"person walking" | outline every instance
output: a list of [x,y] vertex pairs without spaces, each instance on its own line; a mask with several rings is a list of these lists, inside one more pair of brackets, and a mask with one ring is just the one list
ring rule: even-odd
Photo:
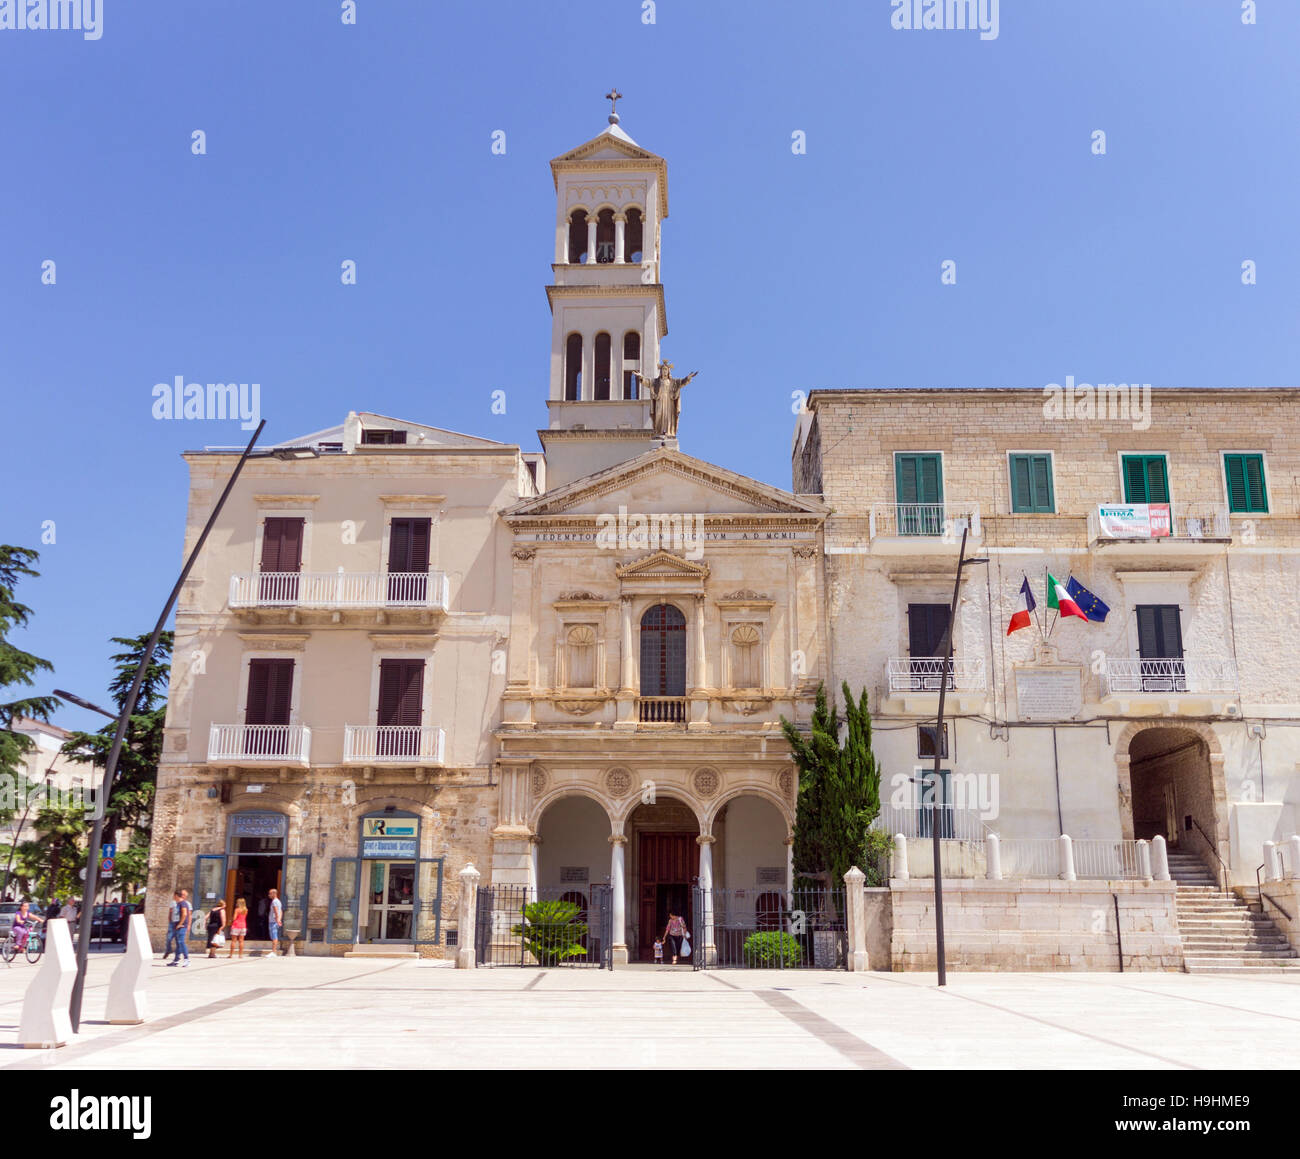
[[173,892],[173,899],[169,911],[167,933],[162,957],[164,962],[172,952],[179,916],[179,911],[181,894],[179,890]]
[[268,891],[268,908],[267,912],[268,920],[269,936],[271,943],[270,956],[278,956],[278,945],[281,935],[283,915],[283,906],[278,896],[278,891],[273,888]]
[[245,899],[239,898],[236,902],[230,932],[231,945],[227,956],[232,958],[238,946],[239,958],[243,958],[244,941],[247,934],[248,908]]
[[663,938],[663,942],[670,944],[673,965],[677,965],[683,939],[690,935],[684,919],[670,908],[669,913],[669,918]]
[[215,939],[222,934],[226,921],[225,899],[220,899],[210,908],[207,919],[207,940],[208,958],[217,958],[216,948],[219,944]]
[[168,964],[173,967],[181,964],[180,958],[184,956],[184,967],[189,965],[189,956],[186,940],[192,915],[192,907],[189,901],[185,890],[178,890],[175,895],[177,902],[176,944],[175,958]]

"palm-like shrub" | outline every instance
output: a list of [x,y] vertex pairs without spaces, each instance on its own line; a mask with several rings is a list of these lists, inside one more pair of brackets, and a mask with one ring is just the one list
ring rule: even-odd
[[523,912],[523,922],[512,927],[512,934],[523,939],[526,948],[542,966],[552,966],[566,959],[583,955],[587,952],[583,943],[588,931],[587,924],[578,920],[581,909],[576,903],[558,900],[549,900],[525,904]]

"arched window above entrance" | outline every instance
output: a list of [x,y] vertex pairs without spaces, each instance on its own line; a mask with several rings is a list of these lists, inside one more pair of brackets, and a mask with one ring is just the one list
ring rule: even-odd
[[651,606],[642,616],[640,628],[640,655],[641,659],[640,692],[642,696],[666,696],[679,697],[685,695],[686,645],[685,617],[679,609],[669,603]]

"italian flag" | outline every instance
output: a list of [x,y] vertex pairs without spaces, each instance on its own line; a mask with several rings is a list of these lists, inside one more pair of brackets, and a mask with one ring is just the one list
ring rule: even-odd
[[1049,572],[1047,576],[1048,596],[1048,608],[1057,610],[1060,617],[1075,616],[1087,622],[1087,617],[1069,595],[1065,587]]
[[1020,589],[1017,609],[1013,614],[1009,622],[1007,632],[1008,636],[1021,628],[1030,626],[1032,613],[1037,605],[1026,576]]

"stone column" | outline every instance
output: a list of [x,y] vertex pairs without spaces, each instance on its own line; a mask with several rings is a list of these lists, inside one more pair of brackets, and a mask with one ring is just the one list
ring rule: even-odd
[[907,848],[907,840],[905,836],[897,833],[894,837],[894,848],[892,854],[891,876],[902,881],[909,880]]
[[990,833],[985,839],[986,861],[986,878],[990,880],[1002,880],[1002,874],[1000,860],[1000,845],[998,836]]
[[1058,840],[1059,858],[1059,878],[1066,881],[1076,881],[1076,877],[1071,838],[1063,833]]
[[529,876],[528,885],[534,895],[540,883],[539,870],[539,859],[541,839],[539,834],[532,834],[529,838]]
[[800,544],[792,548],[795,576],[795,594],[794,621],[796,633],[795,648],[803,657],[803,673],[799,680],[791,680],[791,685],[815,688],[822,669],[819,627],[817,559],[818,552],[815,544]]
[[597,217],[594,215],[588,217],[587,224],[588,229],[587,250],[587,264],[596,264],[597,226]]
[[1150,844],[1144,839],[1138,841],[1136,846],[1137,854],[1137,868],[1139,876],[1146,881],[1151,881],[1153,877],[1152,861]]
[[1292,835],[1289,839],[1291,858],[1291,872],[1290,876],[1293,878],[1300,878],[1300,835]]
[[1170,875],[1168,866],[1166,841],[1162,835],[1156,835],[1151,842],[1152,876],[1155,881],[1170,881]]
[[848,971],[864,972],[869,968],[866,948],[865,873],[854,865],[845,875],[848,940]]
[[615,216],[615,251],[614,260],[616,264],[625,264],[625,237],[626,215],[621,213]]
[[1266,879],[1272,881],[1282,880],[1280,860],[1275,841],[1265,841],[1263,845],[1263,856]]
[[614,965],[626,965],[630,959],[626,940],[626,896],[625,873],[625,849],[628,838],[621,833],[611,835],[608,839],[611,845],[611,871],[610,876],[612,899],[612,957]]
[[697,690],[704,690],[707,686],[707,670],[705,646],[705,626],[704,622],[705,608],[705,596],[701,593],[695,595],[694,600],[695,605],[694,642],[695,660],[694,685]]
[[535,546],[524,543],[512,547],[513,568],[510,636],[507,655],[507,678],[502,707],[503,727],[533,729],[531,697],[531,660],[533,563],[536,553]]
[[467,863],[459,874],[460,892],[458,915],[458,945],[456,961],[456,969],[472,969],[476,967],[475,946],[477,898],[477,890],[482,876],[472,863]]
[[688,703],[689,717],[688,730],[700,730],[709,728],[709,700],[707,694],[707,661],[705,647],[705,595],[698,592],[694,597],[693,652],[692,678],[688,683]]
[[784,842],[786,850],[786,880],[787,908],[793,908],[794,873],[793,860],[793,836],[786,838]]
[[633,596],[623,593],[620,597],[621,613],[620,675],[620,688],[616,695],[617,717],[614,727],[618,729],[635,730],[637,726],[636,702],[637,698],[637,658],[634,645],[635,631],[633,620]]
[[712,853],[712,846],[717,839],[711,835],[699,835],[696,840],[700,848],[699,863],[699,886],[703,896],[704,913],[697,916],[697,929],[692,932],[695,937],[702,937],[706,964],[711,966],[716,964],[716,950],[714,936]]

